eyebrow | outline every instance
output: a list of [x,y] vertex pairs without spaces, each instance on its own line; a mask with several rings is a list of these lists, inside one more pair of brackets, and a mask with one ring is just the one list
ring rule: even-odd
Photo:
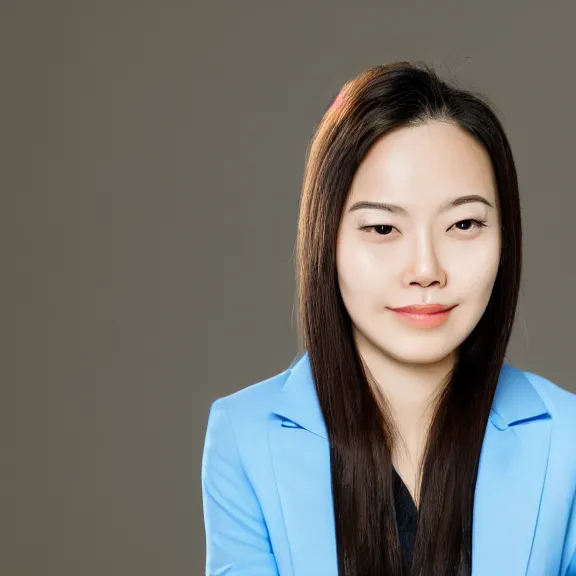
[[[404,208],[398,205],[388,203],[365,201],[360,201],[353,204],[348,211],[350,212],[362,209],[372,209],[381,210],[397,214],[408,215],[408,211]],[[440,212],[444,212],[461,205],[472,203],[482,203],[493,209],[493,205],[485,197],[478,195],[465,195],[452,200],[441,208]]]

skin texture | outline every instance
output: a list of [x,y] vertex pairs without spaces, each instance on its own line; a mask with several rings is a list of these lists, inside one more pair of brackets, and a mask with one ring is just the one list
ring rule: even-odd
[[[458,348],[478,323],[487,306],[498,270],[501,242],[497,194],[490,158],[484,148],[462,129],[448,122],[433,121],[416,127],[404,127],[387,134],[374,145],[357,170],[343,211],[337,239],[337,269],[339,286],[345,306],[352,320],[355,338],[360,354],[378,386],[383,390],[407,448],[406,455],[411,465],[398,455],[397,465],[410,488],[416,483],[409,479],[409,470],[416,471],[429,414],[428,403],[455,362]],[[410,324],[388,308],[430,303],[456,305],[443,325],[433,328],[424,328]],[[359,201],[388,203],[402,207],[407,214],[367,208],[349,211]],[[476,200],[443,210],[454,199],[469,195],[481,196],[493,207]],[[476,225],[475,220],[483,222],[483,227]],[[362,230],[362,226],[376,226]]]

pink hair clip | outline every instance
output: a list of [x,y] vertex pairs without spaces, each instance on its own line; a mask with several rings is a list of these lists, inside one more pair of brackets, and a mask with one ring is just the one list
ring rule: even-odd
[[345,96],[345,91],[343,87],[333,98],[328,108],[329,109],[335,109],[340,107],[344,102]]

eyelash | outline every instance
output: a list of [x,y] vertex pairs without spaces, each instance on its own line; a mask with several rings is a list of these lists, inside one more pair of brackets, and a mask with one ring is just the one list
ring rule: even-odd
[[[455,223],[455,224],[448,229],[449,231],[452,227],[465,222],[471,222],[475,228],[480,229],[487,227],[486,221],[479,220],[475,219],[465,219]],[[377,225],[373,225],[361,226],[360,230],[368,232],[375,229],[379,227],[394,228],[394,227],[390,225],[379,224]],[[390,234],[377,234],[382,236],[386,236]],[[460,230],[463,232],[468,232],[470,229],[466,230]]]

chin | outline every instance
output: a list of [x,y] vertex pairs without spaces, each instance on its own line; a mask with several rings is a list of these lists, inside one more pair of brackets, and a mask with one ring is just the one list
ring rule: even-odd
[[407,364],[419,364],[421,365],[438,363],[444,360],[449,356],[451,352],[438,353],[433,351],[429,351],[427,352],[388,354],[399,362]]
[[380,337],[376,334],[370,335],[370,333],[356,331],[356,341],[360,348],[371,349],[371,354],[375,353],[391,359],[396,362],[407,364],[432,364],[441,362],[454,353],[460,343],[455,334],[434,335],[427,333],[416,335],[398,334],[394,340]]
[[456,347],[448,346],[446,342],[436,345],[431,342],[424,343],[420,342],[404,342],[400,347],[397,341],[394,346],[387,346],[384,342],[378,347],[383,354],[391,358],[397,362],[408,364],[432,364],[441,362],[451,355],[454,351]]

